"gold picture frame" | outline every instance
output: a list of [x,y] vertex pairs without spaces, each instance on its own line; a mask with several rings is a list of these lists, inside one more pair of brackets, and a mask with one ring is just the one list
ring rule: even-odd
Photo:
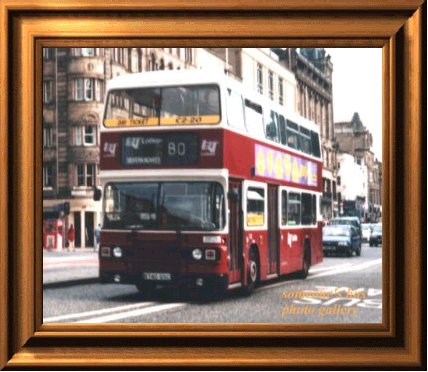
[[[422,176],[426,157],[423,105],[426,100],[426,70],[423,64],[423,54],[426,50],[426,4],[420,0],[315,0],[310,2],[265,0],[206,2],[202,0],[164,0],[154,1],[122,0],[107,2],[101,0],[47,1],[0,0],[0,170],[0,299],[0,368],[19,369],[29,368],[172,367],[275,367],[280,368],[346,367],[419,367],[425,362],[423,346],[425,306],[423,298],[425,286],[423,277],[426,241],[422,233],[426,216],[423,203],[427,199]],[[168,45],[175,44],[196,46],[346,46],[383,48],[383,211],[384,237],[383,260],[383,323],[378,325],[239,325],[193,324],[56,325],[42,324],[42,187],[39,181],[42,162],[41,127],[42,47],[72,46],[97,43],[104,46]]]

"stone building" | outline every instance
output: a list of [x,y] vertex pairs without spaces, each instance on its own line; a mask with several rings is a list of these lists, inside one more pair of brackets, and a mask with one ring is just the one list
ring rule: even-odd
[[[100,222],[101,204],[93,201],[93,187],[99,185],[98,175],[99,171],[99,125],[104,107],[103,103],[107,81],[116,76],[127,73],[156,70],[195,68],[195,48],[43,48],[43,204],[45,216],[55,216],[66,219],[64,233],[72,223],[76,231],[75,247],[94,247],[94,228]],[[64,202],[68,202],[70,211],[67,216],[57,213]]]
[[324,218],[332,218],[338,214],[337,190],[336,184],[337,170],[337,143],[335,139],[333,112],[332,78],[333,66],[330,57],[323,48],[295,48],[279,49],[274,49],[278,54],[283,65],[295,74],[296,82],[296,111],[302,116],[314,122],[319,125],[322,145],[323,165],[323,193],[321,209]]
[[363,124],[358,113],[355,112],[350,122],[341,122],[335,123],[335,132],[340,151],[353,155],[357,164],[365,164],[367,168],[367,182],[368,188],[366,204],[367,208],[366,217],[372,221],[378,219],[381,213],[381,177],[382,167],[380,162],[375,158],[372,150],[373,142],[372,134]]

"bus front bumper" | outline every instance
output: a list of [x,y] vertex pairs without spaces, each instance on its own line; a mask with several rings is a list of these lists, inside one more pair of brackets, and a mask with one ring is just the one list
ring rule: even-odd
[[225,274],[176,274],[154,273],[148,273],[137,275],[119,271],[114,272],[100,272],[100,282],[105,284],[108,283],[146,285],[150,285],[154,287],[159,286],[177,287],[196,288],[221,288],[226,289],[228,285],[228,276]]

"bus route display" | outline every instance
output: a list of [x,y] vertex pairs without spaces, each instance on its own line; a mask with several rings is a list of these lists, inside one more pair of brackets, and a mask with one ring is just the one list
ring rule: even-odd
[[122,148],[122,165],[152,166],[159,165],[182,165],[193,164],[198,161],[198,138],[197,134],[191,133],[159,133],[161,134],[139,135],[128,135],[123,137]]

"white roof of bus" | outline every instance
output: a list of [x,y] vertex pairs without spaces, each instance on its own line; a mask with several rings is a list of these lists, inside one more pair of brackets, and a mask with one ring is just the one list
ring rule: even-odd
[[127,88],[134,88],[144,86],[159,86],[172,85],[187,84],[210,83],[218,83],[228,78],[224,75],[218,74],[210,72],[209,74],[206,70],[163,70],[157,71],[127,74],[116,77],[112,79],[108,82],[108,89]]
[[250,91],[238,81],[223,74],[202,69],[200,70],[165,70],[137,73],[125,74],[111,79],[107,84],[107,90],[126,88],[136,88],[144,86],[150,87],[167,86],[171,86],[184,84],[188,85],[197,84],[225,84],[229,87],[239,89],[245,98],[251,99],[265,107],[269,107],[275,110],[279,113],[284,113],[287,119],[294,121],[298,124],[302,124],[307,128],[318,132],[319,128],[317,124],[301,116],[293,110],[274,102],[254,91]]

